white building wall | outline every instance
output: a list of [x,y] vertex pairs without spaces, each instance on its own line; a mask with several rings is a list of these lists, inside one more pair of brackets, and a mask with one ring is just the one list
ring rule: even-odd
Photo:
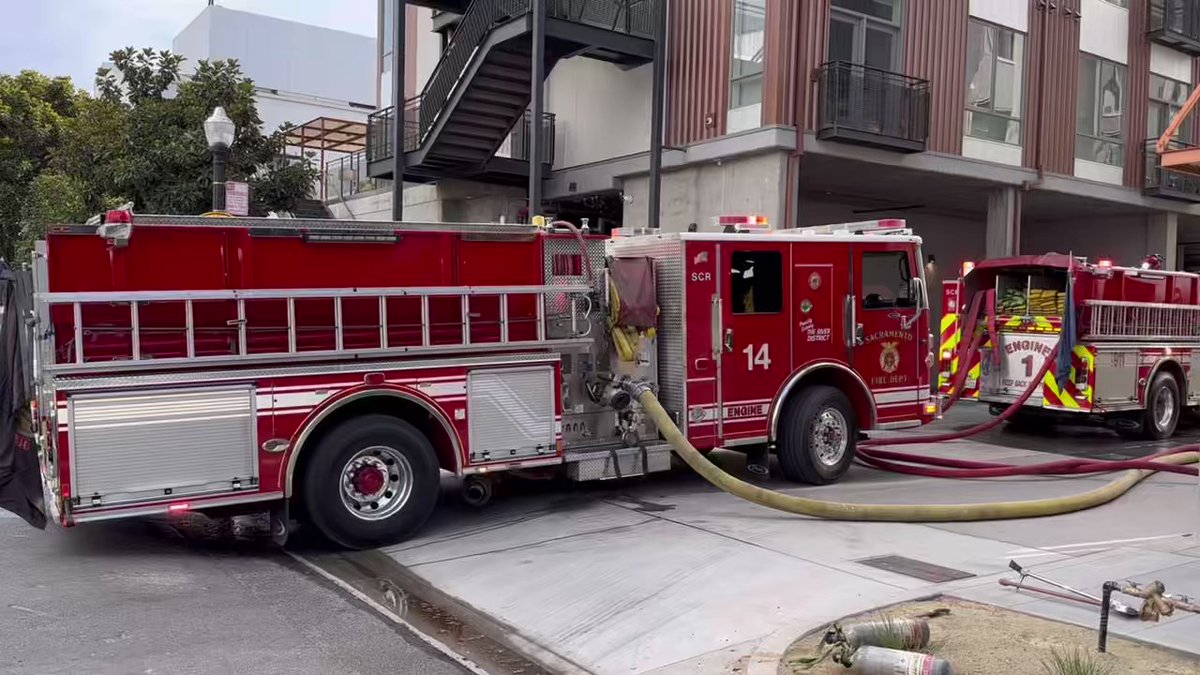
[[1191,57],[1183,53],[1158,44],[1151,44],[1151,51],[1150,68],[1151,72],[1174,80],[1188,83],[1192,83],[1192,69],[1193,61]]
[[593,59],[576,57],[561,61],[551,72],[547,82],[546,110],[557,115],[555,168],[566,168],[649,151],[649,141],[652,92],[652,64],[628,70]]
[[371,110],[332,100],[299,94],[284,92],[271,92],[259,90],[255,94],[259,116],[263,122],[262,129],[267,133],[274,131],[284,124],[302,124],[320,117],[327,117],[344,120],[365,122]]
[[374,38],[210,5],[174,40],[172,49],[189,58],[183,72],[190,72],[198,59],[237,59],[244,74],[253,80],[258,87],[319,96],[340,101],[370,104],[375,100],[376,43]]
[[1128,64],[1129,11],[1104,0],[1082,0],[1081,10],[1080,43],[1080,50],[1122,64]]
[[1029,3],[1013,0],[970,0],[969,11],[971,16],[1024,33],[1028,33],[1029,23]]

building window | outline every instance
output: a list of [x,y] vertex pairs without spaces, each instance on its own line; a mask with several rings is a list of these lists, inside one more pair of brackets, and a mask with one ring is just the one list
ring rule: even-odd
[[761,104],[763,93],[763,66],[765,26],[766,0],[734,0],[733,33],[731,80],[731,95],[730,108],[735,109]]
[[901,49],[900,30],[901,21],[900,0],[832,0],[829,35],[828,60],[848,62],[892,72],[899,71]]
[[966,81],[967,94],[965,120],[965,133],[973,137],[1017,145],[1021,143],[1022,86],[1024,70],[1024,35],[998,26],[971,20],[968,29]]
[[730,272],[733,307],[733,314],[768,314],[781,312],[783,307],[783,273],[782,254],[776,251],[734,251],[732,255],[732,264]]
[[912,293],[912,276],[908,254],[904,252],[863,253],[862,270],[863,310],[909,308],[915,307],[915,299]]
[[[1167,78],[1151,73],[1149,83],[1149,112],[1147,120],[1147,139],[1157,139],[1164,133],[1174,117],[1181,109],[1190,94],[1190,84]],[[1191,118],[1189,115],[1174,135],[1177,140],[1191,139]]]
[[1128,0],[1103,0],[1103,1],[1116,6],[1124,8],[1128,8]]
[[1117,166],[1124,166],[1124,110],[1127,85],[1127,70],[1125,66],[1083,53],[1081,58],[1077,104],[1077,135],[1075,156],[1079,159]]
[[392,55],[395,38],[394,31],[396,0],[381,0],[382,6],[382,24],[381,28],[382,36],[381,44],[382,48],[382,59],[385,66],[388,66]]

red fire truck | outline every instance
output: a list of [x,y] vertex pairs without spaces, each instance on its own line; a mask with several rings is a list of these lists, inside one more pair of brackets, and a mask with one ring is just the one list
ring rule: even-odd
[[301,518],[344,547],[366,547],[403,538],[420,528],[436,505],[442,471],[463,477],[465,495],[478,504],[488,499],[494,474],[562,472],[578,482],[642,475],[670,468],[670,450],[618,382],[631,377],[649,382],[697,447],[771,446],[789,480],[834,482],[848,469],[861,430],[918,425],[933,418],[929,379],[933,356],[919,241],[899,220],[774,232],[753,218],[726,218],[710,231],[670,234],[630,232],[608,239],[567,227],[141,216],[118,210],[96,225],[55,227],[36,247],[34,266],[35,422],[51,516],[66,526],[106,519],[180,512],[271,512],[279,525]]
[[[1033,385],[1031,379],[1062,338],[1060,349],[1069,350],[1069,361],[1058,373],[1052,367],[1013,420],[1019,423],[1034,421],[1089,421],[1107,424],[1120,432],[1161,440],[1174,434],[1183,410],[1200,404],[1200,275],[1163,271],[1151,260],[1139,268],[1117,267],[1105,259],[1094,263],[1067,255],[1051,254],[989,260],[965,266],[962,277],[944,283],[939,392],[950,396],[960,367],[969,369],[962,380],[962,396],[990,404],[993,414],[999,414]],[[961,347],[978,338],[981,348],[971,354]],[[977,309],[975,322],[968,317]]]

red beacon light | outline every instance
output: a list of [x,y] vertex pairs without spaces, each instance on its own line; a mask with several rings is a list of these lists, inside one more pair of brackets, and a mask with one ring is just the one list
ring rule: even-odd
[[723,229],[742,232],[749,231],[766,231],[771,229],[768,220],[765,216],[743,215],[734,215],[730,216],[717,216],[717,225]]
[[976,267],[976,263],[973,261],[963,261],[961,269],[961,276],[966,277]]
[[1109,269],[1113,267],[1113,263],[1112,259],[1106,258],[1100,258],[1097,263],[1097,266],[1102,269]]

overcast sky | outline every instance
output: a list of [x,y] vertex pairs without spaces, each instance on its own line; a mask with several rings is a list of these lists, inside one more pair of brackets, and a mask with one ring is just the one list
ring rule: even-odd
[[[113,50],[127,46],[169,49],[173,38],[205,8],[209,0],[0,0],[0,73],[12,74],[25,69],[33,69],[49,75],[69,75],[78,87],[91,91],[95,72]],[[218,5],[375,37],[377,0],[217,0]]]

